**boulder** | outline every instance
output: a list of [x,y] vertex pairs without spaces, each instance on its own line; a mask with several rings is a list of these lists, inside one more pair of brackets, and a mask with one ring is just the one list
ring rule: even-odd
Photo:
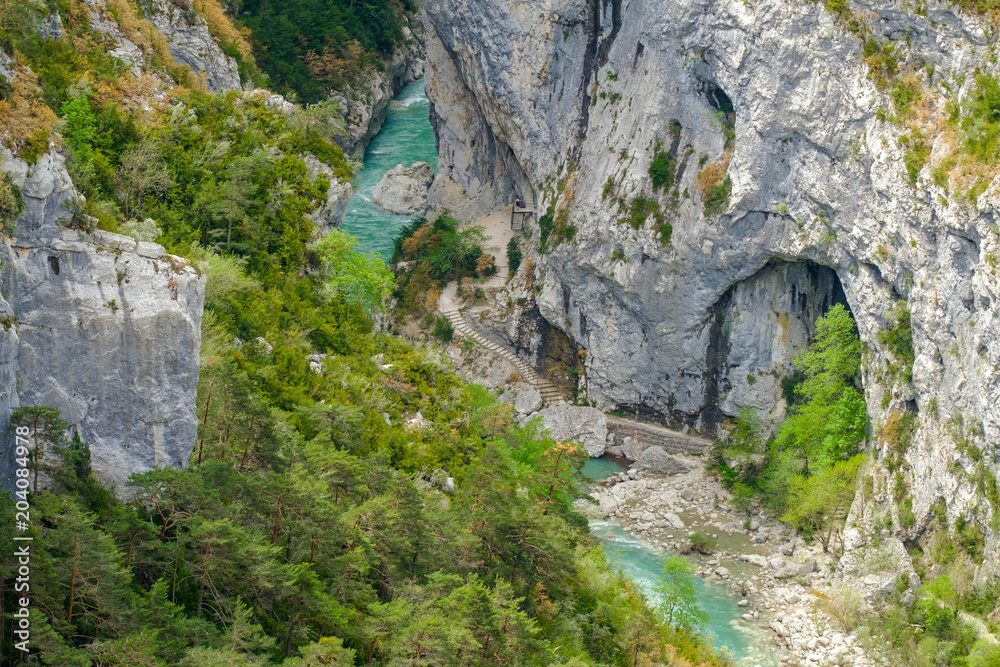
[[646,448],[645,445],[636,439],[630,436],[626,436],[622,442],[621,448],[623,456],[624,456],[631,461],[636,461]]
[[607,419],[603,412],[594,408],[578,406],[562,405],[545,408],[538,413],[542,419],[544,428],[548,430],[553,438],[559,441],[572,441],[581,443],[591,457],[597,458],[604,454],[606,445],[607,429]]
[[797,575],[806,575],[813,572],[817,570],[817,563],[815,558],[809,558],[801,565],[797,569]]
[[682,474],[688,472],[689,468],[679,461],[676,457],[669,454],[663,449],[659,447],[649,447],[641,453],[636,462],[636,468],[657,474],[669,475]]
[[407,167],[399,165],[388,171],[374,188],[371,197],[373,203],[384,210],[401,215],[422,215],[426,213],[428,204],[428,192],[434,177],[433,169],[428,163],[418,161]]
[[528,389],[517,393],[514,403],[515,409],[517,413],[527,415],[537,411],[541,408],[543,400],[541,395],[536,389]]

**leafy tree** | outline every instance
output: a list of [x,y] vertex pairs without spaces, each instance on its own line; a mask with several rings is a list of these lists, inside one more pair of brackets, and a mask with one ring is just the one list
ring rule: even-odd
[[794,453],[802,463],[804,475],[821,471],[835,462],[853,456],[867,436],[867,419],[864,398],[854,386],[854,378],[860,372],[861,347],[852,318],[843,305],[835,304],[826,315],[817,320],[815,337],[809,348],[795,357],[795,364],[804,372],[805,378],[796,391],[801,400],[779,429],[775,442],[777,448]]
[[371,254],[358,253],[358,242],[356,238],[339,230],[332,230],[312,246],[322,264],[325,276],[325,285],[331,294],[343,298],[348,302],[358,304],[370,315],[384,311],[395,285],[393,276],[381,258]]
[[661,576],[653,589],[660,599],[657,608],[666,624],[692,631],[699,631],[708,621],[708,616],[701,608],[698,602],[694,578],[694,566],[680,556],[673,556],[665,559]]
[[807,477],[796,475],[789,480],[789,488],[788,511],[780,520],[791,523],[794,527],[808,536],[817,538],[823,546],[824,552],[828,551],[836,526],[842,523],[855,494],[858,472],[864,461],[864,456],[859,454],[846,461],[838,461],[818,475]]

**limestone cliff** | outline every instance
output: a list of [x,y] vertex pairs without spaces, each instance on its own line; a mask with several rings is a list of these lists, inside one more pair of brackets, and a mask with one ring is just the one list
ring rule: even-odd
[[[430,0],[425,7],[428,26],[428,90],[441,161],[431,200],[471,218],[532,191],[541,211],[551,206],[545,250],[524,263],[534,274],[518,278],[526,304],[585,351],[588,397],[602,408],[631,408],[710,434],[743,404],[781,415],[781,387],[791,355],[805,344],[816,317],[833,301],[847,301],[868,351],[863,376],[877,461],[890,449],[878,436],[892,414],[916,414],[919,428],[905,453],[904,480],[916,520],[908,520],[892,501],[888,474],[878,469],[853,516],[890,521],[896,534],[913,539],[931,519],[931,506],[943,498],[949,520],[974,517],[987,535],[987,562],[998,563],[1000,507],[989,483],[1000,471],[995,444],[1000,436],[1000,342],[996,335],[1000,282],[995,275],[1000,186],[995,180],[971,204],[962,202],[931,169],[956,142],[929,119],[920,134],[900,120],[890,97],[875,85],[877,61],[823,4],[725,0],[554,0],[550,2]],[[919,14],[900,1],[851,2],[876,44],[890,44],[893,57],[924,90],[918,119],[943,118],[948,101],[970,95],[974,68],[992,56],[983,24],[945,4],[928,5]],[[910,312],[916,358],[910,380],[882,335],[898,321],[903,301]],[[671,182],[654,189],[649,168],[658,154],[666,154]],[[912,163],[912,141],[924,141],[931,161]],[[538,223],[529,226],[539,246]]]
[[[196,436],[195,400],[205,279],[181,259],[166,254],[161,246],[106,232],[88,234],[64,226],[70,214],[64,203],[77,197],[61,156],[50,152],[31,167],[4,151],[0,166],[21,190],[26,210],[15,222],[14,236],[5,236],[0,250],[3,318],[8,324],[0,337],[0,421],[6,423],[11,408],[21,405],[56,406],[92,449],[93,467],[104,479],[122,485],[130,474],[159,466],[185,466]],[[11,435],[4,429],[0,443],[0,486],[11,487],[13,458],[9,453]]]

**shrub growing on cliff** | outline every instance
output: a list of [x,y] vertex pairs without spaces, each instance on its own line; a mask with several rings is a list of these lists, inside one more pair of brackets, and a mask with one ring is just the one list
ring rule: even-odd
[[649,171],[654,191],[662,189],[667,190],[673,187],[676,169],[676,157],[675,153],[659,150],[650,165]]
[[713,216],[723,212],[728,204],[732,186],[730,176],[726,176],[721,180],[706,190],[703,197],[704,209],[704,213],[705,217]]

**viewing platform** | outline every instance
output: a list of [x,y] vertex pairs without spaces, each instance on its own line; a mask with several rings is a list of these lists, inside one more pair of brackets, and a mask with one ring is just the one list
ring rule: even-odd
[[515,231],[519,231],[523,229],[526,216],[535,214],[535,205],[532,193],[524,197],[516,199],[512,208],[510,228]]

